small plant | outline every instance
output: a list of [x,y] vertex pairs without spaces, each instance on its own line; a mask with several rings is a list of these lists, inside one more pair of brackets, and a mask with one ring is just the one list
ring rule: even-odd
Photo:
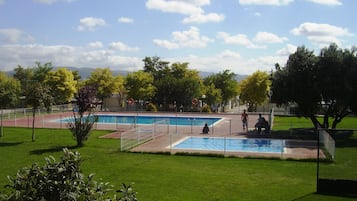
[[94,86],[86,85],[79,90],[75,97],[76,99],[76,105],[77,107],[73,109],[73,120],[68,123],[69,129],[75,138],[77,142],[77,146],[79,147],[83,146],[83,141],[87,140],[94,124],[97,121],[98,117],[94,115],[94,109],[96,105],[96,95],[97,91]]
[[210,105],[209,107],[206,103],[205,105],[203,105],[201,110],[202,112],[211,113],[211,110]]
[[157,112],[157,108],[153,103],[149,103],[148,105],[147,103],[147,109],[145,110],[153,112]]
[[8,193],[0,194],[0,200],[15,201],[31,200],[46,201],[72,201],[79,200],[88,201],[93,200],[104,201],[137,201],[136,196],[136,192],[128,185],[123,184],[121,189],[116,192],[121,192],[121,196],[115,195],[112,199],[107,196],[107,193],[111,191],[113,187],[107,182],[98,182],[94,180],[94,173],[85,178],[80,169],[81,160],[79,152],[72,152],[67,149],[63,149],[64,155],[61,159],[61,161],[56,161],[56,159],[51,156],[45,159],[47,163],[43,166],[39,166],[38,164],[34,164],[30,167],[21,168],[14,177],[7,176],[11,184],[5,186],[11,190]]

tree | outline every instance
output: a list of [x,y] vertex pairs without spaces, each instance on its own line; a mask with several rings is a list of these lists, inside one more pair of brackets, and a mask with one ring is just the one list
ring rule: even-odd
[[169,66],[169,62],[160,60],[160,57],[155,56],[153,57],[146,57],[143,59],[144,65],[144,71],[152,74],[153,75],[155,80],[162,78],[161,74],[163,71],[163,70],[168,68]]
[[85,85],[80,89],[75,96],[76,102],[77,107],[73,108],[73,120],[68,123],[69,130],[71,131],[76,140],[78,148],[79,147],[83,146],[83,141],[87,140],[94,123],[97,121],[97,116],[94,116],[94,109],[97,103],[96,98],[97,93],[96,88],[90,85]]
[[32,80],[37,80],[39,82],[44,83],[51,70],[53,69],[52,63],[50,62],[48,62],[42,65],[41,64],[40,62],[35,62],[36,65],[33,69],[33,75]]
[[59,68],[55,71],[50,71],[46,79],[46,83],[52,90],[52,95],[54,98],[56,104],[61,104],[66,103],[71,101],[76,91],[77,82],[74,78],[74,77],[73,73],[65,68]]
[[[21,80],[27,84],[25,84],[26,88],[25,93],[25,103],[28,105],[32,106],[32,114],[33,118],[32,125],[32,141],[35,141],[35,122],[36,112],[38,109],[43,107],[49,110],[53,103],[53,98],[51,94],[51,90],[47,84],[45,82],[47,76],[52,69],[53,68],[51,63],[47,63],[43,65],[42,66],[40,62],[36,62],[36,67],[32,68],[32,73],[33,71],[32,77],[25,77],[27,78],[31,78],[27,80]],[[19,68],[19,73],[21,70],[21,68]]]
[[215,105],[217,103],[221,103],[222,101],[222,99],[221,90],[215,87],[214,83],[205,83],[205,81],[204,80],[203,85],[202,93],[206,96],[204,101],[208,104],[206,105]]
[[114,93],[118,93],[118,99],[119,105],[123,107],[124,105],[124,101],[125,95],[127,91],[125,87],[125,80],[123,76],[119,75],[117,75],[114,79],[115,90]]
[[112,186],[107,182],[98,182],[94,180],[94,174],[85,177],[81,170],[82,159],[78,152],[72,152],[65,148],[63,151],[65,156],[62,156],[60,161],[58,161],[52,156],[45,158],[46,163],[42,166],[40,166],[36,163],[31,166],[20,169],[14,177],[8,177],[11,184],[6,186],[11,190],[8,193],[0,194],[0,199],[3,200],[13,201],[32,200],[62,201],[83,200],[95,200],[102,201],[106,200],[121,201],[137,201],[136,196],[137,193],[128,185],[123,184],[122,188],[116,192],[122,193],[118,196],[114,195],[113,200],[108,196],[108,192],[112,191]]
[[125,81],[125,86],[127,90],[128,94],[129,97],[134,99],[137,100],[149,100],[155,95],[156,89],[153,85],[153,83],[154,79],[152,74],[142,71],[138,71],[136,72],[130,73],[126,76]]
[[49,110],[52,105],[53,101],[53,97],[51,95],[51,91],[49,87],[41,83],[36,80],[29,80],[29,84],[26,86],[28,87],[26,91],[26,100],[25,98],[26,104],[33,106],[32,107],[32,119],[33,117],[32,124],[32,141],[35,141],[35,124],[36,112],[38,109],[43,107]]
[[214,84],[215,88],[220,89],[222,97],[222,101],[221,104],[223,104],[227,103],[230,99],[235,98],[238,94],[238,84],[235,78],[236,75],[228,70],[225,70],[225,71],[215,74],[209,76],[204,79],[204,84],[209,85]]
[[177,105],[191,105],[193,98],[202,97],[201,84],[201,80],[198,71],[188,69],[188,63],[173,63],[171,66],[171,70],[170,75],[171,83],[169,96],[167,96],[170,103],[176,102]]
[[96,68],[91,74],[91,75],[86,82],[86,84],[91,85],[96,87],[97,95],[96,93],[97,98],[99,98],[103,103],[104,98],[109,97],[117,90],[117,87],[115,83],[115,78],[109,68]]
[[15,72],[13,77],[19,81],[20,81],[21,87],[21,95],[25,95],[26,90],[27,88],[28,80],[32,80],[33,76],[33,68],[26,68],[26,69],[19,65],[14,70],[14,72]]
[[329,117],[333,117],[332,128],[336,128],[337,124],[346,116],[351,113],[351,110],[355,101],[354,97],[356,93],[356,67],[357,69],[356,60],[356,49],[348,50],[342,50],[335,44],[331,44],[330,46],[321,50],[318,63],[317,64],[318,68],[317,77],[322,100],[323,104],[321,108],[324,114],[323,128],[329,128]]
[[144,63],[144,72],[150,73],[154,78],[154,85],[157,89],[157,93],[152,100],[158,104],[162,104],[165,107],[172,104],[181,105],[190,105],[192,98],[199,97],[201,96],[201,81],[199,76],[198,71],[188,69],[188,63],[174,63],[170,66],[168,61],[161,61],[159,57],[147,57],[143,59]]
[[[334,118],[332,128],[336,128],[337,124],[348,114],[352,111],[356,93],[356,59],[355,48],[352,51],[339,49],[334,43],[327,48],[321,50],[320,56],[315,56],[313,52],[303,47],[299,47],[296,52],[290,55],[286,65],[283,69],[278,66],[273,74],[273,80],[272,85],[273,95],[272,99],[277,105],[295,103],[297,106],[297,115],[310,118],[315,127],[329,128],[329,117]],[[317,114],[322,114],[324,118],[322,123],[317,119]]]
[[256,71],[256,72],[249,76],[240,83],[240,88],[241,92],[240,96],[240,100],[244,103],[248,105],[248,111],[255,111],[257,106],[263,103],[267,99],[267,95],[270,89],[270,81],[269,79],[270,77],[268,73],[260,71]]
[[0,128],[0,137],[4,136],[3,135],[3,109],[5,109],[16,104],[20,94],[21,90],[21,85],[19,81],[13,78],[9,77],[4,73],[0,71],[0,107],[1,111]]

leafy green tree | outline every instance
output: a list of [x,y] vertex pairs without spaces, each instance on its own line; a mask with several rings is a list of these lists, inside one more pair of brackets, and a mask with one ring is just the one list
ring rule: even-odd
[[222,101],[221,104],[223,104],[227,103],[230,99],[235,98],[238,94],[238,84],[236,80],[235,79],[236,75],[228,70],[225,70],[225,71],[215,74],[209,76],[204,79],[204,83],[207,85],[211,85],[212,84],[214,85],[216,89],[220,89],[222,97]]
[[35,62],[36,66],[33,69],[33,75],[32,80],[35,80],[41,83],[44,83],[46,81],[47,77],[48,76],[50,72],[54,67],[53,67],[51,62],[48,62],[42,65],[40,62]]
[[47,63],[43,65],[42,66],[40,62],[36,62],[36,67],[32,68],[32,73],[33,71],[32,77],[25,77],[28,78],[32,78],[28,80],[23,80],[26,84],[25,97],[25,104],[32,106],[32,115],[33,119],[32,124],[32,141],[35,141],[35,123],[36,111],[41,108],[45,108],[49,111],[54,101],[53,97],[52,96],[51,90],[47,84],[45,83],[46,77],[47,77],[49,73],[53,68],[51,63]]
[[115,78],[109,68],[96,68],[91,74],[91,75],[85,83],[96,87],[97,94],[96,96],[103,102],[103,98],[110,97],[117,90],[117,86],[115,82]]
[[155,95],[156,89],[153,84],[154,79],[152,74],[142,71],[138,71],[136,72],[130,73],[126,76],[125,81],[125,86],[129,97],[134,99],[137,100],[149,100]]
[[164,105],[164,107],[176,103],[176,105],[191,105],[192,98],[201,97],[201,81],[199,76],[198,71],[188,69],[188,63],[173,63],[170,67],[169,62],[160,60],[159,57],[147,57],[143,59],[144,63],[144,72],[147,72],[153,75],[154,79],[154,85],[157,89],[157,94],[152,98],[155,103]]
[[59,68],[55,71],[50,71],[46,79],[46,83],[52,90],[52,95],[54,98],[56,104],[60,104],[67,103],[71,101],[76,91],[77,82],[74,78],[74,76],[72,72],[65,68]]
[[76,102],[76,107],[73,108],[73,120],[68,123],[69,130],[72,132],[73,137],[75,137],[78,147],[83,146],[83,141],[87,140],[89,136],[91,130],[94,124],[97,120],[97,116],[94,115],[94,109],[96,106],[97,101],[96,100],[96,95],[97,93],[96,88],[90,85],[86,85],[79,89],[75,96]]
[[19,97],[21,89],[21,85],[19,81],[6,75],[5,73],[1,72],[0,73],[0,107],[1,111],[0,128],[0,137],[4,136],[3,135],[3,109],[5,109],[11,106],[15,106]]
[[[348,114],[351,113],[355,103],[356,91],[356,58],[355,49],[349,50],[341,50],[334,43],[327,48],[323,48],[319,56],[315,56],[313,52],[303,47],[299,47],[296,52],[290,55],[285,67],[281,68],[276,65],[276,72],[274,72],[272,85],[273,95],[272,100],[278,104],[285,104],[296,103],[298,115],[305,117],[310,118],[315,127],[329,128],[329,117],[334,118],[332,128],[336,128],[337,124]],[[323,122],[318,121],[317,114],[324,115]]]
[[127,92],[127,89],[125,87],[125,78],[123,76],[119,75],[118,75],[114,78],[114,82],[115,88],[116,88],[114,93],[117,93],[118,95],[118,101],[120,106],[123,107],[124,107],[125,100],[125,96]]
[[15,72],[13,77],[19,81],[20,81],[21,87],[21,95],[25,95],[25,93],[27,89],[27,85],[29,80],[32,80],[33,76],[33,68],[26,68],[26,69],[19,65],[14,70],[14,72]]
[[203,82],[203,86],[202,93],[206,96],[204,100],[207,104],[208,105],[216,105],[217,103],[221,103],[222,101],[221,89],[216,88],[214,84],[214,83],[205,82],[205,79]]
[[240,100],[244,103],[248,105],[248,111],[255,111],[257,106],[261,104],[265,101],[266,101],[268,92],[270,89],[270,81],[269,79],[270,77],[268,73],[260,71],[256,71],[256,72],[244,79],[240,84],[240,89],[241,93],[240,96]]
[[114,188],[107,182],[98,182],[94,180],[94,174],[85,177],[81,170],[82,159],[78,152],[72,152],[65,148],[63,151],[65,156],[62,156],[60,161],[58,161],[52,156],[45,158],[46,163],[42,166],[41,166],[36,163],[31,166],[20,169],[14,177],[9,177],[10,184],[6,186],[11,190],[7,193],[0,194],[0,199],[6,201],[40,200],[55,201],[73,201],[77,200],[90,201],[90,200],[107,201],[137,201],[136,194],[137,194],[130,185],[123,184],[121,189],[117,191],[120,195],[115,194],[112,198],[107,195]]
[[155,80],[157,80],[161,78],[163,78],[164,75],[162,75],[164,69],[167,69],[169,66],[169,62],[160,60],[160,57],[155,56],[153,57],[146,57],[143,59],[144,65],[144,71],[152,74],[153,75]]
[[194,70],[188,69],[188,63],[173,63],[171,66],[171,70],[169,78],[171,78],[171,82],[172,82],[169,94],[170,95],[168,100],[172,103],[172,102],[176,102],[177,105],[191,105],[192,99],[193,98],[200,97],[202,96],[201,85],[201,80],[198,71]]
[[51,90],[48,86],[41,83],[35,80],[31,80],[27,86],[26,97],[25,101],[27,105],[33,106],[32,107],[32,141],[35,141],[35,127],[36,111],[41,108],[46,108],[48,111],[52,105],[53,101],[53,97],[51,95]]

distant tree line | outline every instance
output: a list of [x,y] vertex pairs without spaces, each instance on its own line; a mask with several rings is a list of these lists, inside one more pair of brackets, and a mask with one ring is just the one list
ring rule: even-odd
[[143,69],[138,71],[129,73],[125,77],[121,75],[114,76],[112,72],[109,68],[97,68],[92,71],[90,76],[86,79],[82,79],[77,71],[71,71],[66,68],[57,68],[56,71],[51,63],[42,64],[37,62],[34,67],[25,68],[21,66],[17,66],[14,70],[14,74],[11,78],[4,73],[1,73],[2,78],[1,82],[8,80],[7,82],[11,84],[13,89],[10,93],[10,88],[2,89],[13,96],[6,95],[0,97],[12,100],[2,102],[1,108],[9,108],[17,106],[27,107],[31,106],[35,109],[42,107],[50,108],[51,105],[56,105],[70,103],[73,99],[80,88],[87,85],[93,86],[96,90],[96,98],[102,102],[106,98],[116,94],[122,107],[130,100],[135,104],[142,103],[151,103],[163,110],[171,109],[175,105],[177,110],[179,106],[192,107],[196,107],[196,100],[200,100],[210,106],[223,105],[231,99],[237,97],[239,90],[238,83],[235,79],[236,75],[228,70],[219,73],[213,74],[205,78],[201,78],[198,71],[189,69],[187,63],[175,63],[171,64],[167,61],[163,61],[158,57],[145,57],[143,60],[144,64]]

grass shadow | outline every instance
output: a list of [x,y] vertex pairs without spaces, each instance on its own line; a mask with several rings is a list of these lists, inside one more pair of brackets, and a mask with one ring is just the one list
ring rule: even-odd
[[307,194],[300,197],[296,198],[290,201],[300,201],[311,200],[311,196],[312,198],[315,194],[316,196],[316,192],[308,194]]
[[38,149],[30,151],[30,154],[33,155],[40,155],[46,153],[51,153],[62,152],[63,150],[63,148],[74,149],[79,147],[77,146],[57,146],[53,147],[45,149]]
[[357,139],[353,138],[354,139],[350,138],[352,139],[336,139],[336,147],[342,148],[340,147],[356,147],[357,149]]
[[15,146],[22,144],[24,143],[22,142],[0,142],[0,147]]

